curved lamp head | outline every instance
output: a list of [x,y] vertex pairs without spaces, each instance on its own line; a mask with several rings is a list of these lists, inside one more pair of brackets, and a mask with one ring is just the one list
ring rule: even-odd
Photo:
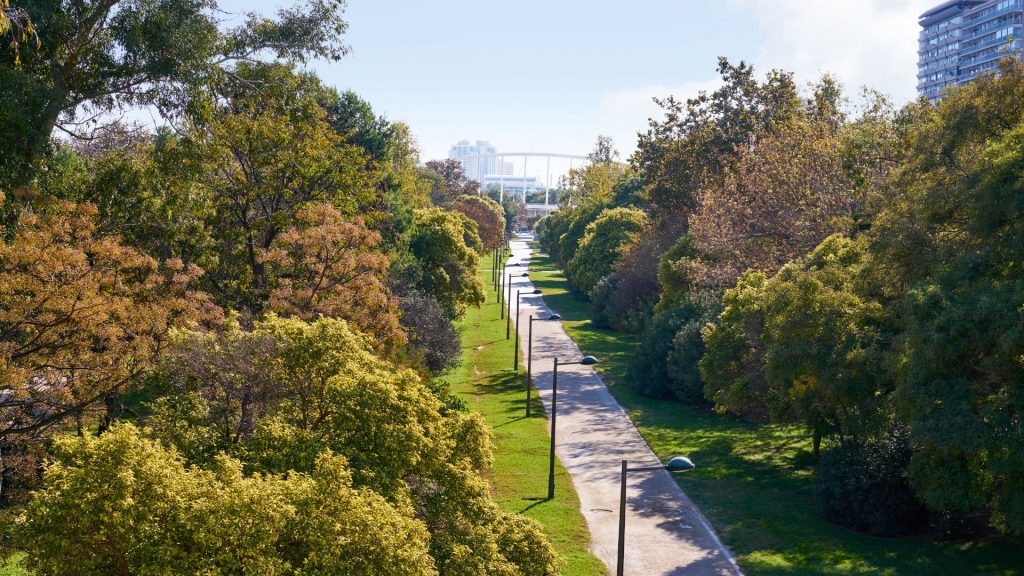
[[528,277],[529,275],[529,274],[524,272],[518,276],[523,277]]
[[542,294],[542,291],[539,289],[535,289],[530,293],[536,295]]
[[583,357],[580,361],[580,364],[585,365],[595,365],[599,363],[599,361],[596,357],[588,355]]
[[555,321],[562,320],[562,316],[560,314],[554,313],[552,314],[545,319]]
[[685,457],[677,456],[669,460],[665,467],[670,472],[685,472],[694,469],[695,466],[691,460]]

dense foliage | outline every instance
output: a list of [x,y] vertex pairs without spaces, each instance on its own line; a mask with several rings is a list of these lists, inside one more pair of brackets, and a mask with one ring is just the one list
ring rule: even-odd
[[[561,562],[535,522],[499,510],[484,478],[493,457],[489,429],[434,377],[457,363],[461,348],[452,320],[484,298],[477,265],[487,249],[501,244],[508,226],[505,209],[473,194],[473,185],[447,162],[422,170],[410,128],[375,114],[371,105],[352,92],[338,92],[299,67],[308,58],[338,58],[346,52],[342,0],[315,0],[282,10],[273,19],[250,13],[236,28],[221,27],[215,2],[69,1],[0,3],[0,37],[39,33],[40,45],[18,45],[0,55],[0,121],[7,146],[0,150],[0,503],[4,519],[18,517],[14,533],[28,567],[38,574],[554,574]],[[153,132],[115,122],[85,132],[83,117],[148,105],[167,125]]]
[[[538,242],[592,298],[596,322],[624,331],[642,330],[627,382],[643,394],[701,404],[757,422],[793,424],[805,427],[818,460],[823,512],[832,521],[879,534],[903,533],[930,521],[940,533],[960,519],[987,516],[991,527],[1009,534],[1024,534],[1024,447],[1022,373],[1024,290],[1021,214],[1024,188],[1024,64],[1007,58],[996,73],[950,92],[940,103],[915,102],[897,111],[879,94],[866,90],[860,102],[852,106],[833,77],[825,76],[802,97],[790,74],[774,70],[761,82],[747,65],[721,60],[722,87],[686,102],[664,99],[665,119],[652,121],[631,161],[607,181],[615,156],[573,175],[558,211],[537,224]],[[602,251],[608,260],[594,276],[580,275],[584,255],[594,249],[584,238],[607,212],[642,209],[649,229],[624,252]]]

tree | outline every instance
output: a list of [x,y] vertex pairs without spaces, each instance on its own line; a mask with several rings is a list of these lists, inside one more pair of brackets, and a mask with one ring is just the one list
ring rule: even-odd
[[464,214],[477,224],[477,230],[484,248],[493,249],[502,246],[505,238],[506,226],[506,215],[501,205],[487,197],[481,196],[459,196],[454,203],[454,209]]
[[217,267],[217,253],[212,236],[212,197],[201,184],[202,162],[179,137],[163,129],[155,134],[123,142],[118,139],[102,143],[94,141],[88,146],[58,147],[37,178],[38,186],[50,198],[94,205],[97,209],[96,228],[99,234],[118,236],[126,243],[158,259],[178,258],[206,269]]
[[724,85],[711,93],[702,92],[695,98],[681,102],[670,96],[658,102],[666,112],[662,122],[650,120],[648,132],[640,134],[638,148],[630,161],[648,184],[649,201],[660,211],[675,211],[683,220],[699,203],[702,189],[716,185],[738,155],[748,146],[755,135],[768,134],[794,116],[801,105],[791,74],[776,70],[771,71],[761,83],[755,78],[753,68],[744,62],[734,65],[725,58],[720,58],[717,66]]
[[318,100],[323,90],[316,78],[306,74],[297,74],[287,65],[238,65],[234,75],[264,87],[259,93],[243,90],[230,93],[227,105],[208,108],[190,136],[193,152],[203,159],[202,183],[212,202],[212,233],[217,245],[217,267],[209,270],[208,287],[222,305],[256,314],[266,307],[272,284],[261,255],[270,250],[279,236],[296,224],[296,216],[308,203],[330,203],[344,218],[361,212],[370,221],[379,216],[371,209],[378,198],[376,184],[379,174],[368,169],[361,148],[345,143],[329,124]]
[[452,319],[461,316],[467,306],[478,306],[484,302],[483,284],[477,272],[482,245],[476,231],[476,224],[460,212],[448,212],[438,208],[415,211],[414,226],[411,234],[410,249],[418,264],[414,284],[427,293],[434,295]]
[[10,39],[9,45],[14,57],[14,66],[20,66],[20,44],[33,41],[37,50],[40,46],[38,32],[35,28],[27,12],[22,8],[11,5],[9,0],[0,0],[0,39]]
[[801,120],[793,120],[768,134],[760,135],[756,142],[737,156],[734,169],[723,178],[722,185],[705,190],[699,207],[689,220],[689,233],[698,256],[680,263],[688,268],[686,275],[701,288],[716,292],[729,287],[744,270],[751,269],[773,274],[786,263],[808,252],[831,233],[848,231],[852,226],[854,213],[863,205],[863,198],[855,189],[845,169],[841,142],[814,124]]
[[431,160],[426,163],[426,169],[442,177],[444,185],[443,190],[439,190],[432,194],[435,205],[442,206],[461,196],[474,196],[479,195],[480,190],[478,182],[469,179],[466,175],[460,161],[453,159],[445,160]]
[[354,488],[346,459],[328,454],[321,455],[312,474],[266,475],[243,475],[240,462],[221,455],[208,470],[188,466],[176,452],[147,437],[130,424],[120,424],[100,437],[58,438],[55,448],[56,461],[47,467],[43,488],[19,518],[21,536],[30,551],[29,564],[38,574],[121,574],[181,572],[195,573],[334,574],[383,574],[426,575],[438,573],[427,551],[428,534],[421,522],[407,517],[381,497],[368,490]]
[[616,208],[602,212],[596,220],[587,226],[586,231],[572,260],[568,262],[566,270],[569,280],[578,291],[589,296],[599,281],[611,273],[617,263],[648,225],[646,216],[641,210],[625,208]]
[[192,0],[176,2],[108,0],[62,0],[51,2],[25,2],[20,5],[39,31],[41,47],[21,54],[21,66],[11,65],[19,54],[4,55],[0,65],[0,81],[7,104],[0,111],[3,141],[7,142],[3,159],[3,182],[24,183],[36,167],[55,129],[78,136],[104,114],[139,105],[153,105],[168,118],[180,118],[195,95],[213,85],[237,81],[232,68],[237,63],[268,57],[295,62],[313,58],[338,59],[348,51],[340,40],[348,25],[342,18],[344,0],[311,0],[302,6],[280,10],[274,20],[250,12],[239,26],[220,30],[216,0]]
[[[239,457],[246,470],[271,475],[315,474],[324,453],[346,457],[353,487],[381,495],[407,518],[420,518],[430,533],[430,554],[441,573],[551,574],[558,564],[557,556],[536,526],[529,521],[517,538],[508,534],[504,527],[520,525],[497,508],[490,496],[490,487],[479,475],[493,460],[490,432],[479,415],[445,409],[417,373],[375,355],[371,337],[353,332],[343,320],[321,318],[313,323],[272,317],[250,330],[221,335],[191,334],[177,353],[198,360],[190,363],[172,362],[174,379],[168,403],[177,409],[159,412],[149,426],[164,443],[185,447],[184,452],[205,458],[220,449]],[[255,347],[264,351],[274,396],[261,395],[258,388],[249,396],[261,401],[245,403],[238,391],[249,388],[248,369],[233,362]],[[230,423],[245,422],[245,410],[256,416],[252,432],[230,437],[212,451],[203,447],[202,438],[220,438],[220,415],[228,414]],[[208,351],[196,356],[190,350],[198,345]],[[524,546],[538,555],[526,558]],[[220,354],[225,360],[207,360]]]
[[395,125],[382,116],[377,116],[369,102],[361,98],[354,92],[349,90],[339,94],[330,90],[324,104],[329,124],[349,143],[361,147],[369,158],[378,162],[387,162],[393,159],[394,146],[397,134]]
[[907,157],[896,178],[896,190],[877,219],[877,234],[872,248],[878,258],[877,273],[905,311],[904,355],[900,359],[895,396],[900,415],[910,428],[910,441],[914,451],[908,473],[921,498],[932,507],[964,513],[987,508],[993,525],[1006,533],[1024,533],[1024,436],[1021,431],[1024,336],[1021,331],[1024,278],[1020,264],[1024,259],[1024,215],[1022,180],[1024,156],[1024,65],[1008,60],[1001,64],[1000,77],[991,76],[952,92],[940,105],[923,107],[907,137]]
[[427,369],[434,375],[440,374],[458,365],[461,360],[461,343],[459,335],[441,304],[432,296],[414,291],[400,298],[401,322],[408,335],[409,346],[417,356],[421,357]]
[[628,173],[627,168],[624,164],[613,162],[609,163],[596,163],[570,171],[565,181],[564,190],[559,199],[560,206],[575,208],[596,204],[608,205],[614,197],[616,184]]
[[338,210],[329,204],[313,204],[300,210],[295,217],[296,225],[277,237],[269,250],[260,255],[259,260],[266,265],[270,284],[269,309],[278,313],[310,320],[320,316],[342,318],[376,337],[382,350],[392,350],[407,340],[399,324],[398,303],[387,286],[388,258],[378,250],[380,235],[366,228],[361,218],[345,221]]
[[706,354],[700,364],[707,397],[714,401],[717,409],[778,422],[804,424],[812,436],[815,457],[825,436],[833,436],[842,441],[861,441],[885,431],[890,412],[887,408],[893,385],[889,344],[896,333],[892,318],[882,304],[873,298],[863,272],[868,260],[865,244],[834,234],[807,256],[789,264],[771,278],[748,271],[735,288],[725,291],[724,310],[715,323],[705,329]]
[[94,420],[98,411],[116,412],[116,395],[129,389],[167,347],[170,330],[206,319],[215,322],[219,313],[204,294],[189,289],[202,271],[173,259],[160,263],[113,238],[95,234],[95,207],[59,202],[50,206],[45,214],[23,213],[9,243],[0,243],[0,440],[38,432],[74,417],[80,429]]
[[619,152],[615,149],[613,140],[609,137],[604,135],[598,137],[592,152],[587,155],[587,159],[593,164],[601,164],[609,166],[616,162],[619,156]]

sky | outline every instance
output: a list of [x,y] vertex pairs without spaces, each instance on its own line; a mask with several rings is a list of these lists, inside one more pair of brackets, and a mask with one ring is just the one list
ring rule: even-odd
[[[449,147],[460,139],[489,141],[503,152],[521,151],[587,154],[600,134],[612,137],[624,159],[635,149],[637,132],[645,130],[649,118],[661,116],[651,98],[672,95],[684,98],[715,87],[718,56],[752,63],[760,75],[775,67],[792,71],[802,87],[826,72],[836,74],[852,96],[864,85],[883,91],[899,105],[915,97],[918,15],[941,0],[521,0],[514,2],[491,0],[348,0],[346,18],[350,27],[345,39],[352,52],[339,62],[314,62],[311,66],[327,84],[357,92],[389,119],[408,123],[418,140],[423,160],[447,157]],[[286,2],[279,0],[221,0],[221,8],[231,12],[255,11],[269,14]]]

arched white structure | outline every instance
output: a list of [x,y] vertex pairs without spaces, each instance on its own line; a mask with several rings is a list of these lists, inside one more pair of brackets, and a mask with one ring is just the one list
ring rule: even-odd
[[[527,167],[529,158],[543,158],[546,162],[546,174],[544,182],[545,190],[545,201],[543,205],[535,205],[538,209],[542,208],[546,211],[553,209],[547,189],[550,188],[550,166],[552,158],[569,159],[569,169],[573,170],[573,163],[579,161],[581,166],[590,162],[588,156],[558,153],[540,152],[500,152],[485,154],[471,155],[458,158],[461,162],[486,160],[493,158],[499,159],[499,165],[503,166],[506,158],[523,158],[523,172],[522,201],[526,203],[527,189]],[[499,174],[499,200],[503,202],[505,193],[504,179],[505,175],[503,169]]]

